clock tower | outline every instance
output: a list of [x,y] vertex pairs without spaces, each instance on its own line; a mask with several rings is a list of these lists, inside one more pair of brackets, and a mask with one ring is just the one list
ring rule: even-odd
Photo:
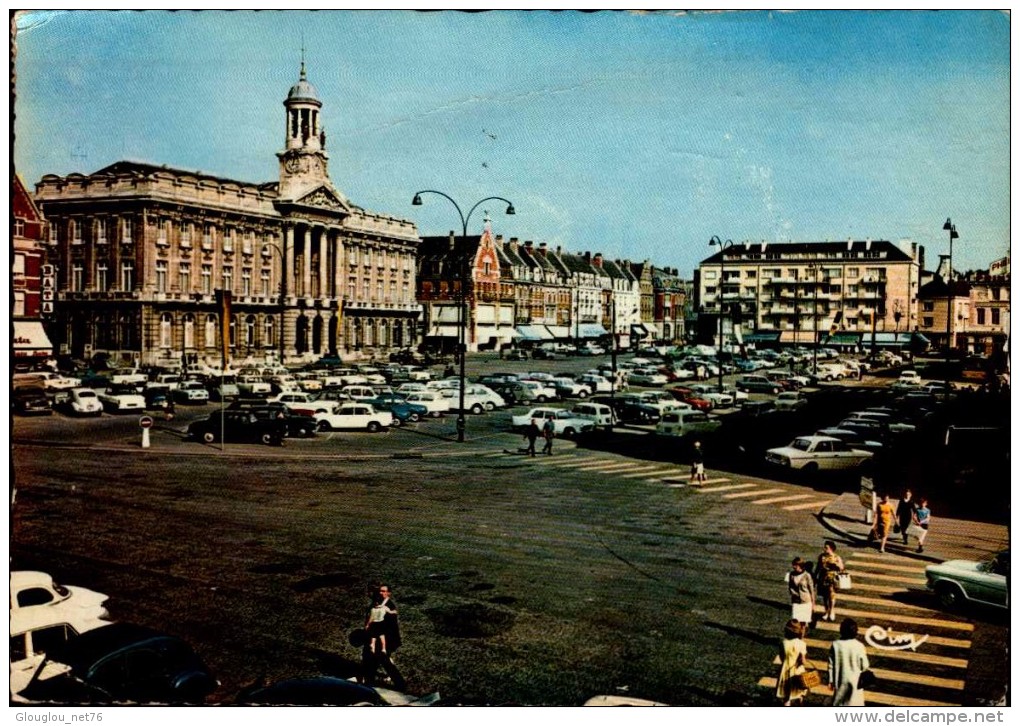
[[290,90],[284,104],[286,111],[285,149],[277,153],[280,163],[280,179],[279,192],[282,199],[295,199],[307,192],[325,184],[331,186],[327,168],[328,156],[325,150],[325,133],[320,124],[319,114],[322,105],[315,87],[307,81],[304,62],[302,58],[299,81]]

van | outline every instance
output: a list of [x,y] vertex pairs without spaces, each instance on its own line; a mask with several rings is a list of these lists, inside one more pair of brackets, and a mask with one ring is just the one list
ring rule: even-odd
[[616,418],[611,408],[607,405],[596,403],[590,403],[586,402],[575,405],[571,410],[571,414],[580,418],[591,419],[596,427],[604,427],[608,428],[612,426],[616,423]]
[[774,394],[778,394],[781,390],[781,386],[765,377],[760,375],[749,375],[739,378],[736,382],[736,386],[737,390],[751,392],[761,392]]
[[714,432],[722,426],[721,421],[702,412],[694,410],[678,410],[664,413],[656,427],[656,434],[661,435],[682,437],[696,434],[701,435]]

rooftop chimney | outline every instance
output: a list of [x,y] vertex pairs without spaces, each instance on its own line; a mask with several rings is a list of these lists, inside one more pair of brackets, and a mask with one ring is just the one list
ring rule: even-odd
[[590,263],[591,263],[591,255],[590,251],[586,251],[583,255],[585,262]]
[[526,240],[524,244],[526,248],[530,250],[533,246],[533,241],[531,240]]
[[538,250],[540,254],[544,257],[547,255],[547,243],[543,242],[542,241],[539,245],[539,249]]
[[594,256],[592,260],[592,264],[596,267],[601,268],[603,267],[603,258],[602,253],[598,252]]

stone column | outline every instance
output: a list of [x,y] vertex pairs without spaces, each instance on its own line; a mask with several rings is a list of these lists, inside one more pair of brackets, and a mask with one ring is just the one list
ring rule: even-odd
[[[294,261],[295,257],[294,250],[295,241],[294,234],[294,226],[287,224],[284,230],[284,244],[285,269],[281,270],[279,278],[282,286],[281,293],[286,292],[287,295],[295,296],[294,284],[296,277],[294,274]],[[281,301],[282,305],[286,301]]]
[[311,297],[311,227],[305,226],[303,234],[303,249],[302,282],[302,290],[301,288],[302,297],[306,298]]
[[333,275],[334,279],[334,296],[339,300],[344,297],[342,268],[343,258],[343,247],[339,231],[334,230],[333,235],[333,245],[334,253],[333,257],[334,263]]
[[325,227],[319,227],[319,262],[317,275],[318,279],[318,298],[323,299],[328,298],[327,255],[327,231]]

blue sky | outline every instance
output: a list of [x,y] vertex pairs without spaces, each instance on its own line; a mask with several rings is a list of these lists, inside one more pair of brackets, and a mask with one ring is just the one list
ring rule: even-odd
[[290,12],[73,12],[24,15],[17,38],[16,169],[31,187],[45,173],[91,172],[120,159],[136,159],[253,182],[275,180],[284,131],[283,98],[298,76],[303,35],[309,80],[319,89],[334,185],[361,206],[414,220],[424,236],[461,227],[454,208],[437,196],[411,207],[413,192],[427,188],[445,191],[466,209],[485,196],[500,195],[513,201],[518,215],[506,218],[500,203],[485,204],[470,222],[480,232],[483,208],[491,210],[496,233],[675,268],[686,276],[709,253],[709,237],[740,240],[911,239],[926,246],[929,269],[949,246],[941,224],[951,216],[961,235],[953,250],[956,269],[981,267],[1006,253],[1009,242],[1009,18],[997,12],[763,12],[657,14],[499,11],[479,14],[350,11]]

